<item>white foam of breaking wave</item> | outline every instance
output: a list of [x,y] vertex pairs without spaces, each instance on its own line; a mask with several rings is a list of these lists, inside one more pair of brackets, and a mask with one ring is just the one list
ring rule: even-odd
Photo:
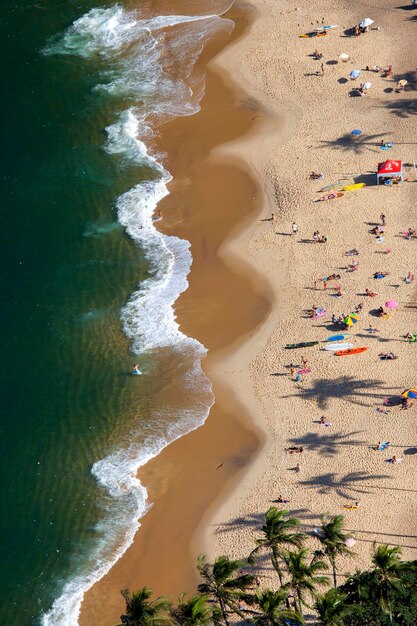
[[[106,81],[99,86],[110,94],[136,96],[142,103],[121,113],[116,121],[106,129],[108,136],[105,150],[122,160],[144,165],[153,172],[152,179],[139,183],[117,199],[118,220],[145,252],[151,268],[150,277],[141,284],[121,312],[125,332],[131,338],[133,349],[138,354],[166,347],[174,348],[183,356],[187,367],[181,382],[190,400],[189,405],[177,409],[176,421],[172,421],[172,407],[159,408],[151,417],[154,432],[141,441],[137,433],[132,433],[126,445],[93,465],[92,472],[106,494],[105,503],[107,514],[97,528],[98,538],[88,562],[63,585],[61,594],[41,620],[43,626],[77,626],[82,600],[86,591],[106,574],[127,549],[140,525],[139,520],[149,508],[146,489],[136,477],[137,471],[172,441],[203,424],[214,401],[210,382],[202,371],[201,362],[206,353],[204,346],[181,332],[176,321],[173,304],[188,285],[187,277],[192,261],[189,242],[179,238],[162,234],[155,229],[153,215],[158,204],[168,193],[169,173],[148,151],[144,141],[154,133],[150,119],[196,113],[203,90],[196,97],[186,82],[207,38],[222,28],[230,28],[233,23],[213,15],[196,17],[182,16],[165,16],[139,21],[135,13],[126,11],[117,5],[109,8],[93,9],[74,23],[65,33],[47,46],[45,54],[72,54],[87,58],[98,57],[109,62],[110,68],[100,73]],[[171,38],[168,51],[164,45],[166,28],[182,27],[178,40]],[[169,72],[175,64],[174,79]]]

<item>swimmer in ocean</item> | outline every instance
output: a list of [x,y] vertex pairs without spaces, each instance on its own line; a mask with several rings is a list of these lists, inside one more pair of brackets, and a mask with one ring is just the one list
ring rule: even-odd
[[139,366],[138,364],[134,364],[132,369],[131,372],[132,375],[141,375],[142,373],[139,368]]

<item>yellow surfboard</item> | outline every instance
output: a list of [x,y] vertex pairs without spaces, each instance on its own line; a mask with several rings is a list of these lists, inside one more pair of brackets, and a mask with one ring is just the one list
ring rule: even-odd
[[351,191],[359,189],[367,185],[365,184],[367,183],[356,183],[358,184],[353,184],[342,188],[342,191]]
[[314,31],[312,32],[301,34],[298,36],[301,38],[309,38],[323,36],[327,35],[327,31],[319,32]]

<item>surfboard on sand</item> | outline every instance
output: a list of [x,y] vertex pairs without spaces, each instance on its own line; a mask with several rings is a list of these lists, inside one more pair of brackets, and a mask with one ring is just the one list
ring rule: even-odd
[[318,32],[326,31],[330,29],[337,28],[337,25],[325,25],[323,26],[316,29],[314,29]]
[[358,183],[354,184],[343,187],[341,191],[352,191],[360,189],[367,185],[365,184],[367,183]]
[[326,194],[317,200],[318,201],[324,201],[331,200],[337,198],[343,197],[345,193],[341,192],[336,192],[332,193]]
[[312,341],[308,342],[303,342],[292,344],[288,344],[284,347],[287,349],[292,349],[308,347],[314,346],[318,344],[320,342],[316,341]]
[[301,38],[310,38],[314,37],[327,35],[327,31],[323,31],[319,32],[313,31],[314,32],[305,33],[298,36]]
[[326,342],[341,341],[351,337],[351,335],[349,334],[337,334],[331,336],[326,339]]
[[358,347],[360,348],[355,348],[337,351],[335,353],[336,356],[344,356],[362,353],[368,349],[367,347]]
[[349,343],[333,343],[335,344],[330,344],[323,347],[323,350],[330,351],[341,351],[348,350],[352,348],[353,348],[353,344]]

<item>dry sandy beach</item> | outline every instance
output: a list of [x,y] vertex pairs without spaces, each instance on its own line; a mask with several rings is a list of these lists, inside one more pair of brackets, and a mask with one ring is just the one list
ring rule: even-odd
[[[415,406],[405,412],[394,406],[387,415],[379,412],[385,397],[397,395],[415,383],[417,371],[415,347],[401,338],[416,327],[416,286],[404,284],[403,277],[416,269],[416,239],[408,241],[399,233],[415,223],[416,178],[413,167],[405,167],[405,185],[377,187],[374,173],[379,162],[391,157],[412,165],[416,161],[417,81],[415,43],[417,22],[413,12],[400,8],[395,0],[381,2],[319,2],[320,6],[296,2],[265,2],[260,5],[262,17],[256,21],[249,36],[235,48],[233,60],[257,97],[285,112],[285,124],[271,153],[254,155],[257,169],[264,172],[269,201],[264,214],[276,213],[277,222],[260,221],[254,227],[247,251],[257,270],[275,285],[275,305],[268,324],[258,337],[258,353],[249,365],[253,393],[259,404],[253,415],[267,434],[266,443],[254,466],[236,491],[212,519],[212,556],[223,552],[236,557],[249,553],[261,516],[280,493],[290,501],[285,506],[311,529],[318,524],[320,513],[346,513],[347,527],[357,535],[357,560],[344,562],[345,572],[368,564],[372,541],[402,545],[405,557],[417,559],[415,480],[417,461]],[[286,343],[325,339],[336,331],[330,315],[351,312],[360,302],[364,305],[359,321],[351,330],[355,347],[368,346],[367,353],[341,358],[320,350],[320,346],[294,351],[282,349]],[[338,181],[345,185],[365,181],[368,186],[327,202],[315,202],[322,194],[317,190]],[[344,31],[366,17],[371,17],[380,28],[356,37],[346,37]],[[349,71],[378,65],[384,67],[392,64],[395,76],[383,79],[378,73],[364,71],[356,83],[349,80]],[[310,371],[299,384],[292,381],[286,366],[300,363],[301,354],[307,358]],[[320,39],[301,39],[297,36],[324,23],[339,26]],[[372,312],[391,298],[399,300],[399,308],[387,319],[375,318]],[[339,273],[343,295],[337,298],[335,289],[324,289],[320,278]],[[381,245],[370,231],[383,212],[388,219]],[[372,88],[363,98],[350,95],[359,81],[372,81]],[[314,305],[327,309],[327,317],[314,321],[305,312]],[[360,251],[358,270],[348,271],[352,260],[343,254],[354,247]],[[386,452],[372,451],[371,446],[384,439],[392,444]],[[409,83],[407,91],[397,94],[394,90],[397,81],[406,78]],[[399,358],[394,361],[380,361],[378,353],[393,351]],[[326,245],[311,242],[315,230],[328,237]],[[285,454],[286,446],[304,446],[303,455]],[[380,151],[380,140],[395,142],[391,151]],[[310,171],[324,172],[324,180],[309,181]],[[390,272],[381,281],[371,278],[376,271]],[[327,428],[317,423],[324,414],[333,425]],[[394,454],[404,461],[396,466],[386,462]],[[358,510],[346,511],[341,507],[360,501]],[[348,64],[337,61],[341,52],[351,55]],[[324,55],[320,62],[310,56],[316,48]],[[298,223],[298,234],[290,237],[292,221]],[[351,129],[362,129],[364,134],[354,140]],[[374,298],[364,296],[366,287],[379,294]],[[244,344],[239,355],[240,362],[246,362]],[[379,330],[374,335],[365,330],[371,326]],[[324,76],[315,75],[323,62]],[[300,461],[301,472],[292,470]]]
[[[417,384],[416,345],[405,342],[404,334],[417,331],[415,283],[405,284],[403,276],[416,273],[416,239],[406,240],[400,231],[417,226],[414,209],[417,189],[413,167],[405,167],[405,185],[376,187],[376,163],[390,157],[411,165],[417,158],[417,56],[415,52],[417,13],[403,9],[394,1],[300,3],[296,1],[254,0],[249,4],[237,2],[233,12],[239,29],[257,14],[250,28],[212,62],[203,109],[198,116],[174,122],[165,132],[172,146],[184,145],[171,155],[175,186],[163,206],[164,228],[191,240],[194,260],[188,292],[180,299],[176,310],[183,329],[212,350],[206,364],[218,400],[205,426],[170,446],[140,474],[155,505],[145,518],[134,545],[101,582],[87,594],[80,624],[113,623],[121,612],[120,588],[148,585],[158,593],[192,592],[196,581],[192,563],[199,552],[240,557],[248,554],[263,514],[280,493],[290,502],[285,506],[311,530],[324,512],[346,514],[348,530],[355,531],[357,559],[345,561],[340,574],[368,564],[372,541],[402,545],[405,558],[417,558],[416,509],[414,483],[417,466],[416,407],[403,412],[398,405],[382,414],[383,400]],[[341,358],[320,349],[323,344],[301,350],[284,350],[285,343],[325,339],[338,331],[331,323],[331,314],[350,313],[361,302],[363,309],[351,332],[354,347],[367,346],[366,353]],[[316,202],[321,188],[339,181],[344,185],[365,181],[366,187],[325,202]],[[345,31],[369,16],[379,28],[354,38],[345,35]],[[349,80],[350,70],[393,65],[393,78],[364,70],[355,83]],[[311,371],[298,383],[290,379],[289,363],[300,364],[303,355]],[[372,311],[393,297],[400,305],[386,320],[375,317]],[[339,25],[322,38],[302,39],[298,36],[323,24]],[[383,212],[388,220],[381,245],[370,231]],[[196,219],[183,208],[192,199],[210,211]],[[321,278],[337,273],[343,295],[338,297],[331,281],[325,290]],[[313,321],[305,312],[314,305],[325,308],[328,316]],[[373,84],[364,98],[350,95],[362,80]],[[357,271],[350,271],[351,258],[343,254],[354,247],[359,250]],[[371,449],[379,441],[391,441],[391,447],[383,453]],[[394,93],[396,81],[404,78],[409,81],[404,93]],[[393,351],[399,359],[381,362],[378,353]],[[288,455],[284,448],[303,445],[303,455]],[[328,237],[325,244],[311,242],[315,230]],[[380,151],[381,139],[395,143],[390,151]],[[309,180],[310,171],[323,172],[324,180]],[[317,422],[324,414],[333,425],[325,428]],[[394,454],[404,460],[395,466],[386,461]],[[383,280],[371,278],[376,271],[390,272]],[[324,55],[320,62],[311,57],[315,47]],[[341,507],[360,501],[359,509],[348,511]],[[341,52],[351,55],[347,64],[337,60]],[[291,222],[298,223],[298,235],[291,236]],[[379,294],[374,298],[365,297],[365,287]],[[352,138],[351,129],[363,129],[361,137]],[[365,330],[371,326],[379,329],[374,335]],[[187,181],[200,178],[199,184],[190,186]],[[230,74],[243,91],[230,83]],[[277,221],[267,220],[273,211]],[[302,471],[293,471],[298,461]]]

